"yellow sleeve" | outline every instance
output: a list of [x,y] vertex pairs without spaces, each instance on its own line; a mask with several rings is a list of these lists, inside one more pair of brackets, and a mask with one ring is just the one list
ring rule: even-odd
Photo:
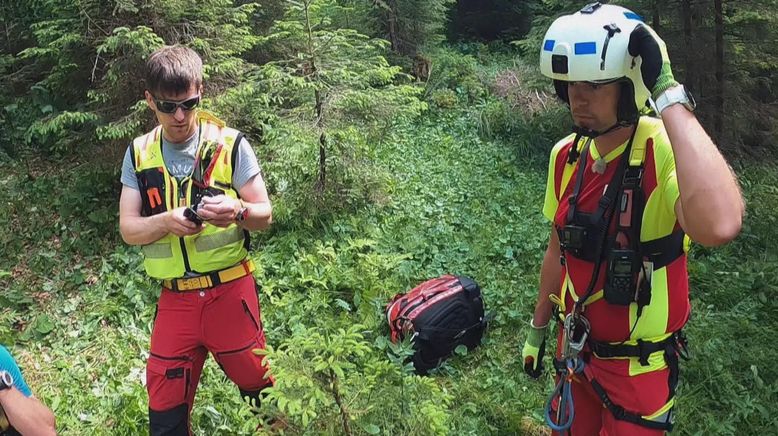
[[675,218],[675,205],[680,196],[675,163],[674,156],[667,133],[662,129],[660,134],[656,136],[655,155],[656,164],[658,169],[657,179],[662,190],[664,200],[665,212],[669,215]]
[[552,151],[549,161],[547,179],[543,210],[544,217],[550,221],[553,222],[559,203],[555,190],[555,164],[557,155],[558,154]]
[[552,222],[556,213],[559,204],[559,200],[555,184],[556,175],[555,173],[557,160],[560,150],[573,140],[575,135],[571,134],[555,144],[550,154],[548,168],[546,188],[543,209],[543,214],[545,218]]

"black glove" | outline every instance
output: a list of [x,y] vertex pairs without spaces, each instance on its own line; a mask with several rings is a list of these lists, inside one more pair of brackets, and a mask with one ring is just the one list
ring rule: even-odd
[[641,69],[642,79],[646,87],[651,93],[654,100],[664,91],[678,84],[673,75],[665,43],[648,25],[640,24],[634,29],[630,35],[630,40],[628,46],[628,51],[631,56],[640,56],[642,60]]

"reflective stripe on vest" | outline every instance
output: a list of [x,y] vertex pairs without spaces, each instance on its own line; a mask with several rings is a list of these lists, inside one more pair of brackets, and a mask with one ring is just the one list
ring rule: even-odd
[[[158,279],[171,279],[184,277],[187,272],[204,273],[220,270],[236,264],[246,258],[248,233],[234,224],[224,228],[207,224],[199,234],[180,238],[170,233],[154,243],[143,246],[144,266],[149,276]],[[196,192],[192,178],[199,170],[193,166],[193,173],[179,182],[168,172],[162,156],[161,141],[162,130],[159,126],[150,132],[134,140],[132,145],[135,162],[135,168],[142,200],[142,215],[148,216],[168,211],[178,207],[191,205]],[[199,126],[199,139],[195,156],[205,156],[212,164],[207,168],[197,165],[203,169],[202,183],[209,188],[214,188],[233,198],[239,198],[232,185],[232,152],[240,133],[209,118],[198,116]]]

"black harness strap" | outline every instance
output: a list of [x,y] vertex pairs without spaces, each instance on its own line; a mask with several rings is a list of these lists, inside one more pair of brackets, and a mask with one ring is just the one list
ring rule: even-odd
[[[595,224],[602,221],[606,212],[610,211],[621,189],[624,182],[629,180],[629,176],[628,165],[634,139],[639,126],[639,123],[634,126],[627,146],[622,155],[619,167],[608,185],[605,194],[601,197],[597,211],[592,216],[591,222]],[[604,227],[606,234],[608,227]]]
[[684,239],[686,235],[683,230],[677,230],[672,233],[664,237],[640,243],[640,252],[652,262],[655,270],[666,266],[674,261],[684,254]]
[[639,414],[626,411],[623,407],[613,403],[604,388],[594,379],[590,379],[589,382],[602,401],[604,406],[613,414],[616,419],[628,422],[648,428],[658,430],[671,431],[673,427],[672,421],[668,419],[667,421],[663,422],[654,421],[645,419]]
[[241,143],[245,136],[243,132],[239,132],[234,142],[231,154],[231,164],[234,172],[238,153],[239,153],[239,148]]
[[638,358],[642,366],[648,365],[648,359],[651,354],[660,351],[667,351],[667,347],[671,346],[673,350],[685,343],[685,338],[681,332],[676,332],[664,340],[656,342],[644,341],[640,339],[637,340],[637,345],[625,344],[612,344],[588,339],[587,344],[592,352],[599,358],[634,357]]
[[595,265],[593,273],[585,295],[577,302],[575,307],[579,308],[583,308],[586,300],[594,293],[594,289],[599,276],[602,263],[603,254],[608,236],[608,232],[615,210],[613,206],[615,198],[620,190],[632,147],[633,141],[637,131],[639,122],[634,127],[616,173],[609,183],[605,193],[599,201],[599,206],[595,214],[592,215],[592,223],[599,224],[599,231],[602,236],[601,240],[597,246],[595,260]]
[[[574,222],[575,213],[577,206],[577,199],[580,194],[587,162],[589,149],[592,139],[589,138],[583,148],[580,161],[578,163],[576,178],[573,192],[568,199],[569,207],[567,218],[567,222],[570,223]],[[572,152],[574,150],[577,151],[577,143],[574,143]]]

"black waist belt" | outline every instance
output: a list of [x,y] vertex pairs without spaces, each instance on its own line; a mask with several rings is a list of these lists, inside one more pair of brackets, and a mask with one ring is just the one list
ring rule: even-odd
[[688,354],[686,350],[686,338],[682,331],[678,331],[673,333],[664,340],[656,342],[645,341],[638,339],[636,345],[628,344],[612,344],[590,340],[586,341],[589,348],[597,357],[602,358],[635,357],[639,358],[639,362],[644,366],[648,365],[648,359],[651,354],[660,351],[664,351],[668,350],[668,346],[673,348],[679,352],[684,358]]

